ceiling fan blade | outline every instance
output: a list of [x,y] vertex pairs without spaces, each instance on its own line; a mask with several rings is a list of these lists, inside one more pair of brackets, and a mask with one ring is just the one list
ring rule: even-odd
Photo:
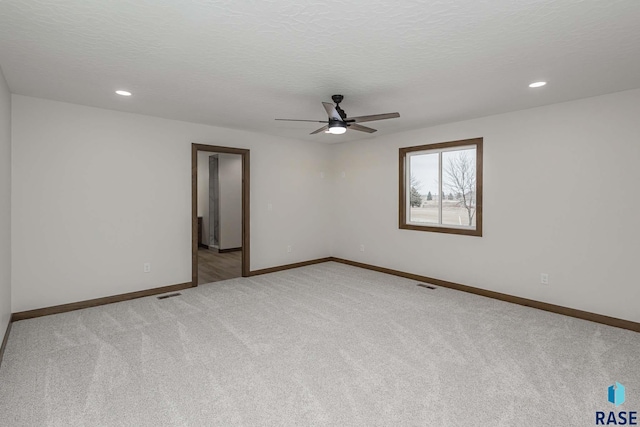
[[328,123],[328,121],[308,120],[290,119],[276,119],[274,120],[281,121],[292,121],[305,122],[324,123]]
[[326,125],[321,128],[314,131],[309,134],[311,135],[316,134],[328,130],[328,125]]
[[349,123],[353,122],[354,123],[373,121],[387,119],[396,118],[400,117],[400,114],[396,112],[390,113],[371,115],[355,117],[351,117],[347,118],[346,122]]
[[356,130],[365,132],[370,133],[376,132],[378,130],[364,126],[354,123],[348,125],[348,128],[352,130]]
[[325,102],[322,102],[323,105],[330,119],[342,121],[343,120],[333,104]]

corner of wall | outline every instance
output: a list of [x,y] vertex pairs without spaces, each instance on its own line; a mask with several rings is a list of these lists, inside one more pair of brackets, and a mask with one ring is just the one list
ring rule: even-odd
[[10,322],[12,308],[11,303],[12,294],[11,289],[11,265],[12,261],[11,254],[11,212],[12,206],[11,202],[12,192],[12,129],[11,122],[12,116],[11,112],[12,104],[11,100],[12,96],[1,68],[0,69],[0,341],[2,340]]

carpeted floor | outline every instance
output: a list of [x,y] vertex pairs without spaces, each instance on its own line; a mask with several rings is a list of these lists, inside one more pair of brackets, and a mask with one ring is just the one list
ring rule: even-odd
[[[0,373],[0,426],[489,426],[595,426],[595,411],[640,410],[640,334],[442,288],[431,290],[415,286],[416,282],[335,263],[327,263],[251,278],[233,279],[183,291],[179,297],[160,300],[152,297],[14,323]],[[617,409],[607,401],[607,387],[617,381],[625,385],[627,401]]]

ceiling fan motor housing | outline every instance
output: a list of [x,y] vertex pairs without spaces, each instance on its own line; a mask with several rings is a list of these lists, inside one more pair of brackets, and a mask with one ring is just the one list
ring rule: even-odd
[[334,119],[330,119],[329,122],[328,126],[329,128],[336,127],[345,127],[349,126],[343,121]]

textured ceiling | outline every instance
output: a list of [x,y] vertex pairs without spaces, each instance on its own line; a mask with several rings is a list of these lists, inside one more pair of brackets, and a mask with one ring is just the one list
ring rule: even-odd
[[[0,0],[0,64],[12,92],[19,94],[323,142],[334,142],[373,137],[404,130],[640,87],[640,0],[459,0],[455,1],[375,0],[293,2],[284,0],[209,1],[199,0]],[[275,117],[325,120],[321,101],[329,101],[334,93],[346,95],[342,106],[350,116],[400,111],[400,119],[367,123],[380,131],[372,135],[352,131],[342,136],[320,134],[308,136],[317,124],[276,122]],[[534,91],[526,85],[536,80],[549,80],[548,86]],[[121,88],[135,92],[129,99],[116,96],[113,90]]]

